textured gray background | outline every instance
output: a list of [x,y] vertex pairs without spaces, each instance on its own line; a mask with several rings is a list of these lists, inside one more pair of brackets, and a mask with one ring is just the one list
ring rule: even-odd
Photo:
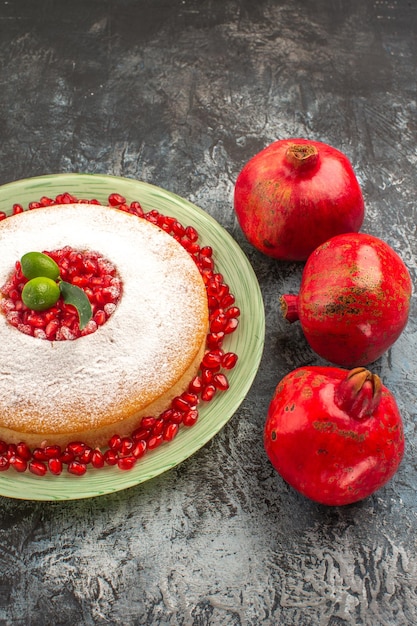
[[264,296],[267,328],[264,357],[253,387],[233,419],[206,447],[171,472],[127,491],[91,500],[62,503],[35,503],[0,498],[0,625],[24,626],[141,625],[238,625],[403,626],[417,623],[416,499],[416,364],[417,332],[415,296],[408,327],[394,347],[372,367],[394,392],[405,421],[407,447],[404,462],[392,482],[367,501],[344,508],[326,508],[307,501],[283,483],[268,462],[263,451],[262,432],[267,407],[278,380],[296,366],[321,363],[307,345],[298,326],[289,326],[281,319],[277,299],[281,292],[297,291],[302,265],[273,262],[247,245],[233,215],[232,188],[240,168],[257,151],[279,137],[304,136],[328,142],[349,155],[364,191],[368,211],[363,229],[387,240],[404,257],[416,286],[417,0],[120,0],[10,0],[0,4],[0,183],[48,173],[79,172],[113,174],[143,180],[176,192],[209,212],[235,237],[252,262]]

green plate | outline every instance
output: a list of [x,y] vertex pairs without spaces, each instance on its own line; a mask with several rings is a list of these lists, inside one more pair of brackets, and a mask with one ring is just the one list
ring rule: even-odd
[[129,201],[138,200],[145,210],[155,209],[166,215],[173,215],[184,225],[193,225],[198,229],[201,244],[212,246],[217,270],[223,274],[241,310],[240,324],[236,332],[228,336],[224,349],[237,353],[239,357],[236,367],[228,373],[230,388],[224,393],[219,392],[210,403],[200,405],[198,422],[192,428],[182,428],[175,439],[146,454],[131,471],[123,471],[110,466],[99,470],[89,469],[83,477],[75,477],[65,472],[58,477],[51,475],[38,477],[28,472],[20,474],[11,469],[0,474],[0,495],[18,499],[39,500],[63,500],[93,497],[125,489],[150,479],[172,468],[193,454],[203,446],[228,422],[244,399],[256,375],[263,351],[265,324],[263,301],[257,279],[249,262],[236,242],[212,217],[196,206],[176,195],[152,185],[130,179],[101,175],[74,174],[44,176],[23,180],[0,186],[0,210],[9,214],[14,203],[20,203],[26,208],[29,202],[38,200],[44,195],[54,198],[58,193],[69,192],[80,198],[95,198],[106,205],[109,193],[118,192]]

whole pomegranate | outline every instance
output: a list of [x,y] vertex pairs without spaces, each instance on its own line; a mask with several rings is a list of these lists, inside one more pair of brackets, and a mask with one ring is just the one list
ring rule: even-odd
[[277,386],[268,411],[264,432],[264,443],[266,452],[272,464],[285,481],[308,498],[326,505],[346,505],[365,498],[383,486],[397,471],[404,454],[404,437],[402,420],[394,397],[377,376],[364,368],[357,368],[350,371],[333,367],[316,367],[312,366],[297,369],[285,376]]
[[243,167],[236,180],[234,192],[234,206],[238,221],[248,241],[264,254],[278,259],[300,261],[305,260],[316,247],[331,237],[341,233],[360,230],[364,217],[364,202],[360,187],[348,158],[341,152],[325,143],[303,139],[287,139],[274,142],[257,154]]
[[369,234],[357,233],[346,233],[332,238],[318,247],[309,257],[304,268],[298,295],[286,294],[280,297],[284,317],[291,322],[299,320],[308,343],[316,353],[335,364],[346,367],[367,365],[381,356],[398,338],[408,321],[412,284],[408,270],[398,254],[385,242]]

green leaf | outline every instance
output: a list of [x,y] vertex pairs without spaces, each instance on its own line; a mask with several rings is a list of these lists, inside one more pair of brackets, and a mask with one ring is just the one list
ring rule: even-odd
[[80,288],[65,281],[59,281],[59,288],[65,303],[72,305],[77,309],[79,318],[79,327],[81,331],[92,318],[92,310],[90,302],[84,291]]

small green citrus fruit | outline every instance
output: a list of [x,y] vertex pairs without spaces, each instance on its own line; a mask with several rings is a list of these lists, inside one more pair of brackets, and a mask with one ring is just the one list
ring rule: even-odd
[[25,285],[22,291],[22,301],[28,308],[37,311],[43,311],[55,305],[60,296],[60,290],[58,284],[50,278],[43,276],[38,276],[28,281]]
[[57,280],[60,272],[58,265],[53,259],[44,253],[36,252],[29,252],[21,257],[21,266],[23,275],[28,279],[32,279],[36,277],[47,277],[53,280]]

